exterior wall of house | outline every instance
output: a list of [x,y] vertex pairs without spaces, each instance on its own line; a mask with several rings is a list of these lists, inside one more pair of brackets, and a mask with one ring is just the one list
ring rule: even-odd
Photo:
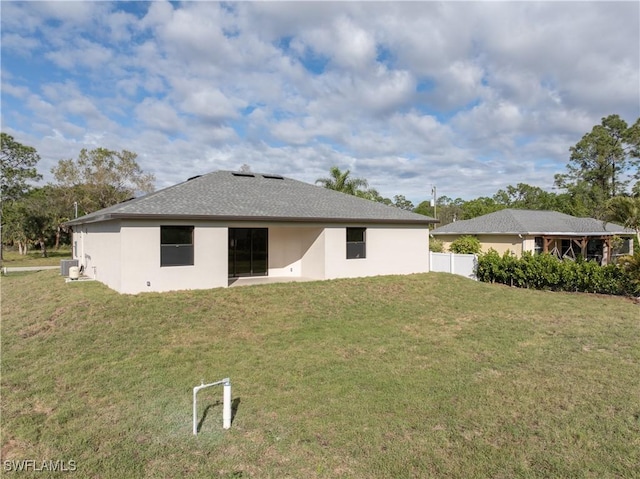
[[366,258],[346,260],[346,227],[342,225],[330,225],[326,227],[273,224],[241,225],[241,227],[269,227],[269,263],[268,276],[273,277],[290,277],[295,276],[316,279],[324,279],[392,274],[404,274],[428,271],[428,234],[426,228],[422,229],[395,227],[374,227],[359,225],[367,228],[366,243]]
[[[187,221],[146,222],[142,221],[123,221],[121,232],[122,252],[121,260],[123,265],[121,287],[120,292],[133,294],[146,291],[164,291],[194,289],[206,289],[228,286],[228,231],[226,227],[217,227],[210,224],[197,224]],[[194,264],[187,266],[160,266],[160,226],[165,224],[194,226]]]
[[318,274],[313,273],[317,268],[316,255],[308,253],[310,249],[322,234],[323,228],[319,227],[291,226],[274,225],[269,227],[269,257],[268,276],[275,277],[306,277],[319,278]]
[[[533,237],[530,241],[525,237],[521,238],[517,235],[475,235],[482,245],[481,252],[487,252],[492,248],[501,255],[508,251],[519,257],[523,251],[528,251],[530,246],[532,252],[535,246]],[[451,243],[463,235],[437,235],[436,238],[442,241],[446,252],[450,250]]]
[[[93,223],[84,225],[74,232],[74,239],[77,243],[78,258],[85,267],[85,274],[102,282],[118,292],[132,294],[148,291],[158,292],[183,289],[206,289],[228,286],[228,231],[226,227],[216,227],[205,224],[196,225],[192,222],[179,222],[124,221],[118,222]],[[160,267],[160,224],[183,225],[194,225],[194,265]]]
[[79,265],[84,266],[84,275],[99,280],[111,288],[120,291],[121,287],[121,261],[120,222],[115,221],[101,223],[89,224],[74,228],[73,239],[75,246],[75,259],[79,259]]
[[[95,269],[96,279],[119,292],[129,294],[151,291],[159,292],[188,289],[207,289],[228,286],[228,235],[229,223],[181,221],[124,220],[82,225],[74,235],[79,257],[90,277]],[[319,226],[315,224],[249,223],[238,222],[230,226],[241,228],[269,228],[269,254],[268,277],[302,277],[316,279],[324,279],[427,272],[429,268],[428,228],[355,225],[366,227],[366,259],[346,259],[346,227],[342,225]],[[183,225],[194,226],[194,266],[161,266],[160,225]]]
[[525,236],[523,241],[522,244],[522,253],[526,252],[535,253],[535,237],[533,236]]
[[302,267],[301,272],[303,277],[315,279],[326,279],[325,262],[325,245],[326,241],[324,228],[319,228],[319,234],[310,238],[311,241],[308,248],[304,252],[302,259]]
[[391,227],[359,225],[366,227],[366,258],[352,259],[346,259],[346,227],[329,227],[325,229],[325,278],[330,279],[336,278],[359,277],[380,275],[420,273],[429,271],[429,237],[427,228],[406,228],[395,226]]
[[485,252],[492,248],[502,255],[506,252],[509,251],[519,257],[522,255],[525,238],[521,238],[517,235],[479,235],[478,237],[482,245],[482,251]]

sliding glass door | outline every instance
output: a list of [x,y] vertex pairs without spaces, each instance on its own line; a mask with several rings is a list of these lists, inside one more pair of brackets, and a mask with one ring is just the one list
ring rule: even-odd
[[229,252],[228,271],[229,277],[250,276],[262,276],[267,275],[268,261],[268,228],[229,228]]

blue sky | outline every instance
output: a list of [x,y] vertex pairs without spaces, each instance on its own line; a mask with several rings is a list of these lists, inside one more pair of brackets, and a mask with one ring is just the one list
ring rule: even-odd
[[279,2],[1,2],[2,130],[38,150],[45,181],[51,179],[50,170],[60,159],[76,158],[81,148],[103,147],[136,152],[142,169],[156,175],[158,189],[199,174],[249,165],[253,171],[275,173],[312,183],[335,165],[365,179],[384,196],[404,195],[415,203],[428,198],[433,184],[441,195],[466,199],[492,195],[499,189],[522,182],[550,190],[554,174],[565,171],[570,147],[605,116],[616,113],[630,123],[640,117],[640,2]]

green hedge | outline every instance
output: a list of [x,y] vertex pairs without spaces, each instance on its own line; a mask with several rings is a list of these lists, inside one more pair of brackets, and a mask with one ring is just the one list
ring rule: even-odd
[[560,291],[585,292],[618,295],[635,295],[640,292],[640,288],[634,281],[628,271],[616,265],[601,266],[594,262],[579,258],[575,261],[567,260],[562,261],[555,257],[548,254],[534,255],[530,253],[525,253],[522,258],[516,258],[508,252],[501,256],[493,249],[480,256],[478,262],[477,276],[480,281],[505,284],[517,287]]
[[468,235],[464,235],[459,237],[454,241],[451,244],[449,248],[452,253],[459,254],[479,254],[481,250],[481,244],[478,238],[474,236]]

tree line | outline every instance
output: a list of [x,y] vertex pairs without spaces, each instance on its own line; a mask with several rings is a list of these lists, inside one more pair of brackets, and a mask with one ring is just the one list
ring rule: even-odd
[[54,181],[42,186],[34,186],[43,176],[36,170],[40,157],[34,147],[23,145],[6,133],[1,133],[0,163],[2,170],[0,219],[2,231],[2,246],[15,246],[20,254],[26,254],[31,245],[37,245],[46,257],[48,246],[58,247],[70,243],[69,231],[63,224],[74,218],[119,203],[140,193],[148,193],[154,190],[155,177],[151,174],[144,173],[136,161],[137,155],[127,150],[115,151],[104,148],[97,148],[92,150],[82,149],[76,159],[62,159],[52,170]]
[[[441,226],[456,220],[469,219],[506,208],[560,211],[574,216],[614,219],[636,231],[640,239],[640,118],[630,126],[616,114],[606,117],[571,148],[566,172],[555,176],[553,185],[559,192],[551,192],[521,182],[499,190],[491,197],[481,197],[470,200],[445,196],[437,198],[433,207],[428,199],[415,206],[401,194],[386,199],[364,179],[352,177],[349,170],[342,171],[338,166],[331,167],[328,177],[317,179],[317,183],[327,188],[429,216],[434,216],[436,207]],[[52,170],[54,180],[43,186],[33,186],[43,178],[36,168],[40,158],[35,148],[20,143],[7,133],[1,133],[0,166],[2,170],[0,189],[1,199],[0,216],[3,245],[15,246],[22,254],[35,243],[45,254],[48,246],[58,247],[69,242],[69,232],[63,224],[71,219],[118,203],[142,193],[154,191],[154,176],[142,171],[136,160],[137,154],[126,150],[116,151],[104,148],[82,149],[77,158],[60,160]]]

